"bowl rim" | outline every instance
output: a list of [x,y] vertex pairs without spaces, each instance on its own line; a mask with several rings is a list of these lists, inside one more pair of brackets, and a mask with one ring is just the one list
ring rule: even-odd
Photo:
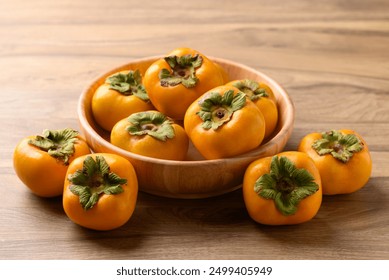
[[102,137],[90,124],[87,120],[86,113],[84,109],[84,101],[90,90],[91,86],[96,84],[111,73],[114,73],[121,70],[130,64],[147,62],[161,58],[164,55],[158,55],[156,56],[151,56],[135,59],[114,68],[99,75],[90,83],[84,88],[78,100],[77,111],[79,123],[90,135],[93,138],[102,145],[120,155],[140,161],[164,165],[175,165],[180,164],[188,167],[202,165],[205,163],[212,164],[216,164],[223,163],[227,161],[238,161],[244,158],[259,158],[253,154],[260,150],[265,150],[279,140],[281,140],[284,134],[288,134],[287,130],[293,129],[294,117],[294,112],[295,110],[293,101],[282,86],[266,74],[251,67],[228,59],[218,58],[212,56],[208,56],[209,59],[217,63],[231,64],[248,71],[256,73],[265,78],[266,82],[270,82],[272,88],[277,88],[276,91],[280,93],[290,108],[292,117],[286,118],[284,125],[281,128],[268,142],[248,152],[234,157],[217,159],[189,160],[182,161],[176,160],[161,159],[149,157],[133,153],[120,148],[114,145]]

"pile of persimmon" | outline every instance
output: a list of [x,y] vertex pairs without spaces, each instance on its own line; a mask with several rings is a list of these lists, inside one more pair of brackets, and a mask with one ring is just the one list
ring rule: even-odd
[[113,74],[95,91],[92,101],[92,112],[95,120],[101,127],[110,132],[110,143],[128,151],[150,157],[173,160],[185,160],[190,140],[205,159],[213,159],[233,157],[247,152],[261,145],[262,141],[271,136],[277,124],[278,114],[276,99],[271,89],[264,83],[247,79],[230,81],[226,72],[221,66],[196,50],[185,48],[178,48],[151,64],[145,72],[141,73],[139,69],[130,69]]
[[[265,139],[270,139],[278,123],[277,101],[270,87],[262,82],[244,79],[230,81],[227,72],[219,65],[197,51],[187,48],[179,48],[152,63],[144,73],[137,69],[128,69],[111,75],[95,90],[91,107],[94,119],[102,128],[110,132],[110,142],[121,148],[144,156],[172,160],[185,160],[190,140],[205,159],[217,159],[237,156],[259,147]],[[71,221],[84,227],[97,230],[110,230],[120,227],[130,219],[136,206],[138,190],[138,182],[134,167],[128,160],[118,155],[105,153],[90,154],[89,146],[76,130],[67,128],[60,130],[46,130],[40,135],[26,137],[16,146],[13,157],[15,173],[34,194],[43,197],[62,196],[63,209]],[[243,197],[247,211],[252,219],[261,224],[278,225],[303,223],[313,218],[320,209],[323,195],[331,195],[351,193],[361,189],[367,182],[372,172],[372,162],[366,141],[353,130],[343,129],[309,134],[303,137],[297,151],[283,152],[273,156],[255,160],[247,167],[243,180]]]
[[132,215],[135,208],[138,191],[138,183],[135,171],[131,163],[123,157],[113,154],[90,154],[89,146],[76,130],[68,128],[57,130],[45,130],[41,135],[29,136],[21,140],[16,147],[13,156],[14,168],[17,175],[21,180],[35,195],[48,198],[62,196],[62,202],[65,213],[73,222],[84,227],[96,230],[111,230],[119,227],[126,223]]
[[243,182],[243,195],[245,204],[250,217],[258,223],[273,225],[296,224],[305,222],[313,218],[321,207],[322,195],[329,195],[350,194],[364,187],[369,179],[372,171],[372,162],[368,147],[364,139],[356,131],[345,129],[317,133],[319,132],[311,133],[302,138],[297,151],[284,152],[271,157],[262,158],[252,162],[246,170]]

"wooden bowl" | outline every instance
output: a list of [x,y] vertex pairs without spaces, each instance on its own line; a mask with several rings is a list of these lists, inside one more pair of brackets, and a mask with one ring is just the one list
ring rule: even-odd
[[105,81],[106,77],[124,69],[139,69],[143,74],[149,66],[160,57],[149,57],[133,61],[116,68],[102,75],[94,81],[84,90],[79,99],[78,106],[78,112],[80,128],[88,143],[94,152],[105,152],[117,154],[126,158],[134,165],[138,178],[140,190],[148,193],[166,197],[181,198],[202,198],[220,195],[237,189],[241,186],[245,169],[254,159],[273,155],[282,151],[286,144],[292,132],[294,119],[294,106],[286,91],[274,80],[260,72],[241,64],[218,58],[210,58],[221,66],[228,72],[231,80],[248,78],[253,80],[262,81],[271,87],[278,102],[279,118],[277,128],[271,137],[257,148],[245,154],[233,158],[210,160],[205,160],[191,144],[189,148],[187,160],[183,161],[163,160],[143,156],[126,151],[113,145],[109,141],[109,133],[98,126],[94,120],[91,109],[91,100],[96,89]]

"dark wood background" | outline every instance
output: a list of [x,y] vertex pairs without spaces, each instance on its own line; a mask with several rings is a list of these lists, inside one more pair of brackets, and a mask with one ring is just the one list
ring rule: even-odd
[[[0,169],[0,259],[389,259],[389,51],[389,1],[300,0],[294,1],[128,1],[15,0],[0,2]],[[141,193],[132,219],[122,228],[109,232],[94,232],[77,226],[68,220],[62,209],[61,199],[42,199],[30,194],[14,173],[12,165],[12,152],[18,141],[26,136],[40,133],[46,128],[78,127],[76,108],[77,100],[84,87],[99,74],[135,58],[163,54],[179,46],[189,46],[211,56],[226,58],[256,68],[277,80],[290,94],[296,106],[295,129],[285,150],[293,150],[304,135],[311,132],[343,128],[354,129],[363,136],[369,145],[373,161],[372,177],[365,187],[354,194],[326,197],[317,216],[308,223],[295,226],[272,227],[255,224],[248,216],[244,207],[241,190],[215,198],[196,200],[167,199]]]

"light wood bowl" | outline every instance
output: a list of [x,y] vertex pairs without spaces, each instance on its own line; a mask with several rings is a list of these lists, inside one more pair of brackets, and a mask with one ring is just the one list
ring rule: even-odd
[[244,173],[248,165],[254,160],[262,157],[271,156],[282,151],[286,144],[292,132],[294,119],[294,106],[286,91],[275,81],[263,73],[241,64],[218,58],[210,58],[221,66],[228,72],[231,80],[247,78],[263,82],[270,86],[273,91],[278,103],[279,117],[277,128],[271,137],[257,148],[245,154],[232,158],[212,160],[205,160],[191,144],[189,148],[187,160],[183,161],[162,160],[143,156],[126,151],[113,145],[109,141],[109,133],[98,126],[94,120],[91,109],[91,100],[96,89],[105,81],[106,77],[116,72],[128,69],[139,69],[142,74],[159,56],[136,60],[116,68],[102,75],[90,84],[80,96],[77,109],[79,118],[80,128],[88,143],[94,152],[105,152],[117,154],[126,158],[134,165],[138,178],[140,190],[148,193],[166,197],[181,198],[202,198],[220,195],[237,189],[241,187]]

